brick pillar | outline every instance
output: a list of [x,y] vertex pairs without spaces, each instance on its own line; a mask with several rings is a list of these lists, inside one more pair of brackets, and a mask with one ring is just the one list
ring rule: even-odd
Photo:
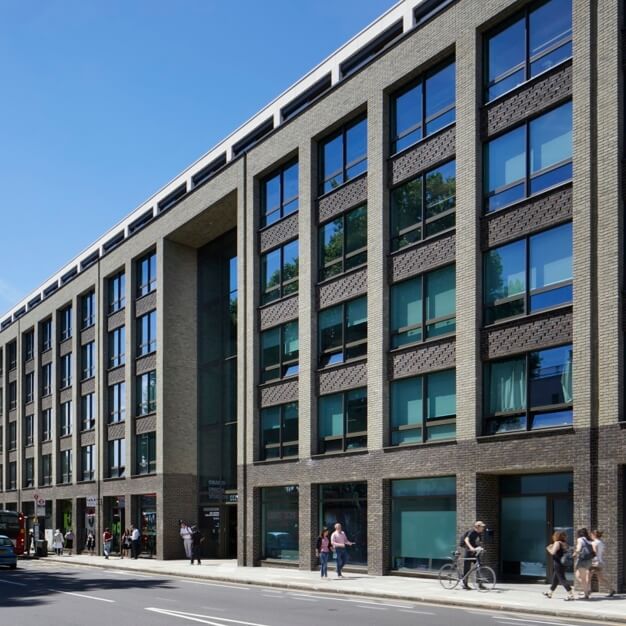
[[384,485],[384,481],[380,478],[369,478],[367,485],[367,526],[368,548],[367,557],[368,569],[368,573],[372,575],[383,575],[386,571],[384,537],[390,537],[389,528],[384,533],[385,518],[388,516],[385,510]]
[[500,508],[499,477],[495,475],[477,474],[475,483],[476,487],[476,520],[480,520],[484,522],[487,528],[484,537],[486,551],[483,563],[492,567],[497,571],[499,567],[500,529],[499,525],[500,517]]
[[[623,510],[624,504],[624,468],[611,461],[607,460],[606,462],[600,461],[597,498],[599,503],[596,528],[603,532],[603,540],[606,544],[604,572],[614,589],[621,589],[624,583],[624,569],[622,561],[624,552],[624,514]],[[609,591],[603,587],[600,591]]]
[[316,568],[317,564],[317,559],[315,555],[316,542],[319,532],[318,525],[318,488],[314,485],[301,483],[299,487],[299,555],[300,569],[305,570],[311,570]]

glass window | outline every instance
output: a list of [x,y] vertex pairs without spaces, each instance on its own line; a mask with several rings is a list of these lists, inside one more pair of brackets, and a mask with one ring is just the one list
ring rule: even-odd
[[456,169],[455,161],[451,161],[391,190],[391,247],[393,251],[439,233],[455,226],[455,211],[456,197],[455,193]]
[[392,120],[391,141],[392,153],[398,152],[455,121],[455,62],[451,61],[431,71],[392,98]]
[[28,361],[32,359],[34,355],[34,331],[30,331],[23,334],[23,349],[24,361]]
[[60,374],[60,385],[61,389],[66,388],[72,385],[72,354],[70,353],[61,357],[60,366],[61,371]]
[[84,431],[93,429],[95,426],[95,397],[94,393],[90,393],[81,397],[81,429]]
[[153,352],[157,350],[157,312],[154,310],[136,319],[137,339],[137,358]]
[[137,274],[136,279],[137,283],[136,288],[136,297],[139,298],[148,294],[156,290],[157,286],[157,281],[156,252],[154,251],[137,261],[136,270]]
[[17,462],[9,462],[8,467],[8,483],[7,487],[9,490],[13,490],[17,489]]
[[285,404],[261,409],[261,454],[263,460],[276,459],[298,456],[298,402]]
[[24,488],[30,488],[34,486],[34,458],[28,458],[24,460]]
[[94,480],[95,472],[95,457],[94,452],[95,446],[93,445],[81,446],[81,459],[82,481],[89,481]]
[[52,413],[52,409],[44,409],[41,414],[41,427],[42,441],[51,441],[53,432]]
[[60,337],[60,341],[64,341],[68,339],[72,336],[72,308],[73,307],[69,306],[64,309],[60,311],[59,318]]
[[59,458],[60,461],[59,466],[59,482],[62,484],[68,484],[72,482],[72,449],[60,451]]
[[361,118],[356,121],[343,127],[329,138],[322,142],[320,151],[321,161],[320,171],[322,174],[320,184],[320,194],[326,193],[361,174],[367,170],[367,118]]
[[125,274],[123,271],[108,279],[108,305],[109,315],[125,307]]
[[52,485],[52,463],[51,454],[41,456],[42,463],[41,464],[41,485],[43,486]]
[[261,227],[270,225],[282,218],[298,210],[298,197],[299,193],[298,180],[298,174],[299,170],[297,162],[292,162],[271,175],[261,183],[261,218],[260,223]]
[[531,352],[518,357],[489,362],[485,366],[486,370],[487,406],[487,434],[492,434],[522,430],[530,430],[571,425],[573,416],[572,369],[572,345],[565,345],[560,347]]
[[484,284],[485,323],[489,324],[500,319],[538,311],[572,302],[572,224],[568,223],[515,242],[501,246],[484,254]]
[[11,371],[17,368],[17,342],[13,341],[7,345],[7,363],[8,365],[7,370]]
[[136,377],[136,415],[140,416],[155,412],[156,410],[156,371],[152,371]]
[[263,559],[275,559],[287,561],[297,561],[299,557],[299,492],[297,484],[288,486],[261,488],[261,553]]
[[122,326],[109,332],[108,337],[109,363],[109,368],[114,368],[125,364],[125,326]]
[[456,299],[455,276],[455,266],[453,265],[392,285],[390,302],[391,312],[391,349],[431,338],[455,332],[455,303]]
[[13,421],[9,422],[8,435],[8,450],[12,450],[16,449],[17,445],[17,422]]
[[391,385],[391,444],[395,445],[421,443],[435,440],[454,439],[456,432],[455,428],[456,416],[456,385],[455,370],[446,370],[421,376],[393,381]]
[[346,213],[321,226],[319,231],[320,263],[320,280],[326,279],[363,264],[367,262],[367,206],[362,206]]
[[42,396],[46,396],[52,394],[52,363],[47,364],[43,365],[41,370],[42,374]]
[[81,347],[81,359],[82,371],[81,369],[82,380],[95,376],[96,365],[95,342],[91,342]]
[[41,347],[42,353],[52,348],[52,319],[47,319],[41,323],[41,336],[42,338],[41,343]]
[[120,478],[125,476],[125,462],[126,458],[125,443],[125,439],[124,438],[108,441],[108,478]]
[[156,433],[152,432],[139,435],[136,438],[136,474],[141,475],[146,474],[156,473]]
[[27,415],[24,419],[24,445],[27,446],[33,445],[34,441],[34,415]]
[[298,292],[299,252],[299,245],[297,239],[281,247],[261,255],[261,305],[272,301]]
[[10,382],[8,386],[8,400],[9,410],[14,410],[17,406],[17,382]]
[[265,331],[261,333],[261,375],[260,379],[262,383],[298,374],[299,369],[298,362],[299,352],[298,321],[293,321]]
[[73,418],[72,413],[72,401],[68,401],[60,404],[60,415],[59,432],[60,436],[64,436],[71,435],[72,433]]
[[96,312],[95,303],[95,291],[91,291],[81,297],[81,328],[84,329],[91,326],[95,323]]
[[125,420],[126,402],[126,386],[124,381],[110,386],[108,390],[108,424],[120,422]]
[[488,142],[485,146],[485,182],[486,212],[495,211],[526,197],[571,179],[572,175],[572,105],[570,101]]
[[320,453],[343,451],[367,447],[367,388],[363,388],[340,393],[319,397],[319,413]]
[[451,547],[456,545],[457,540],[456,523],[456,478],[451,476],[445,477],[396,480],[391,482],[392,510],[392,566],[393,570],[427,571],[436,572],[444,563],[449,562]]
[[486,39],[487,79],[485,98],[489,101],[510,90],[529,79],[567,59],[572,56],[572,9],[571,0],[550,0],[546,2],[535,3],[500,26]]
[[34,373],[30,373],[25,375],[24,380],[24,402],[28,404],[33,401],[34,393]]
[[319,315],[320,367],[341,363],[347,360],[364,356],[367,352],[367,299],[366,296],[320,311]]

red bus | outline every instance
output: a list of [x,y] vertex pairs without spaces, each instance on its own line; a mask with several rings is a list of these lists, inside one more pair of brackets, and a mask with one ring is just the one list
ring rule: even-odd
[[24,554],[26,541],[25,518],[23,514],[15,511],[4,510],[0,510],[0,535],[4,535],[10,538],[15,548],[16,555],[20,556]]

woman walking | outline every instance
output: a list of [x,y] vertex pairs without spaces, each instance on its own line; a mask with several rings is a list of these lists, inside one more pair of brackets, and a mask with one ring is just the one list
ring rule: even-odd
[[594,549],[595,555],[592,560],[591,575],[595,574],[598,580],[598,584],[603,583],[609,590],[608,597],[613,597],[616,592],[603,572],[604,562],[603,556],[604,556],[605,545],[602,539],[603,533],[598,530],[593,530],[591,533],[592,545]]
[[86,549],[90,557],[94,555],[95,547],[95,537],[92,531],[89,531],[88,534],[86,542]]
[[563,586],[568,594],[565,600],[570,601],[575,600],[570,584],[566,579],[565,572],[564,558],[568,553],[569,548],[567,542],[567,537],[565,532],[555,532],[552,537],[552,543],[545,548],[552,557],[552,562],[553,570],[551,586],[549,591],[543,593],[546,597],[551,598],[559,584]]
[[576,548],[574,554],[576,559],[575,570],[576,579],[582,588],[582,593],[585,599],[590,599],[590,569],[592,565],[592,561],[594,554],[593,546],[590,539],[589,534],[586,528],[580,528],[577,532]]
[[63,534],[61,533],[59,529],[56,529],[53,538],[52,546],[57,556],[61,556],[63,552],[64,544]]
[[72,555],[73,546],[74,540],[74,534],[71,529],[68,529],[68,530],[65,535],[65,546],[68,551],[68,555]]
[[318,556],[320,561],[320,573],[322,578],[328,578],[328,562],[332,548],[328,528],[324,527],[321,532],[317,540],[316,551],[316,556]]
[[120,545],[120,558],[128,557],[130,550],[131,546],[130,531],[129,529],[125,529],[122,535]]
[[113,536],[109,528],[105,528],[102,538],[103,544],[103,552],[106,560],[109,558]]

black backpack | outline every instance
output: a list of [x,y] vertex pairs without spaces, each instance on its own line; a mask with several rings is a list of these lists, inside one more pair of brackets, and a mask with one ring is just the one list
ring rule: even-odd
[[465,540],[469,534],[470,531],[467,531],[461,534],[459,541],[459,547],[463,548],[467,548],[466,543],[465,545]]
[[591,560],[594,555],[594,550],[592,546],[588,540],[584,539],[579,553],[579,560],[584,561]]

